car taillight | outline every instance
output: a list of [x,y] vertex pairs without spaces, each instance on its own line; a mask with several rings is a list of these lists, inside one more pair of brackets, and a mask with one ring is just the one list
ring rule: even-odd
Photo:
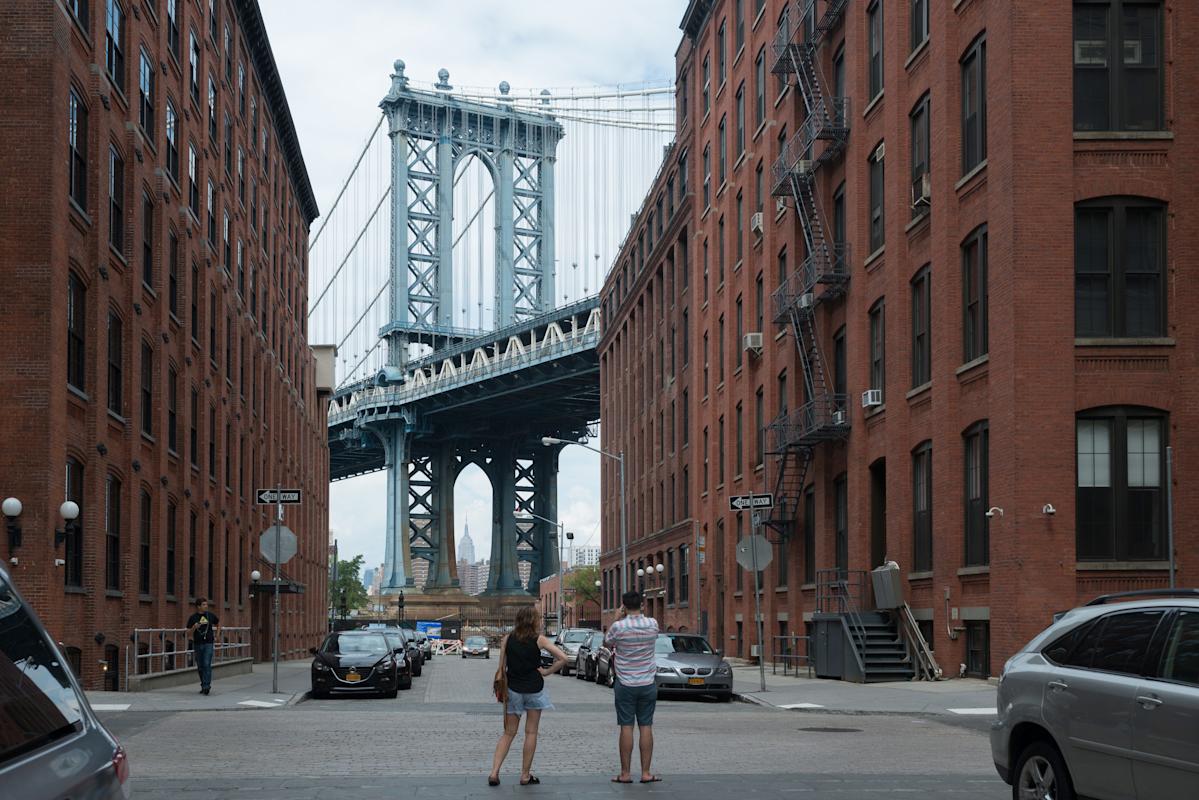
[[118,747],[114,754],[112,761],[112,765],[114,769],[119,783],[123,785],[126,784],[129,778],[129,766],[127,754],[121,746]]

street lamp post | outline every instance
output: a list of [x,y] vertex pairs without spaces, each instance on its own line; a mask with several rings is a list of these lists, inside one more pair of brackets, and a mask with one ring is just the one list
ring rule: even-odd
[[621,554],[622,562],[620,571],[621,579],[622,593],[627,592],[629,579],[627,565],[627,519],[625,485],[625,455],[623,450],[618,454],[613,454],[580,442],[576,442],[548,436],[541,439],[543,446],[551,446],[555,444],[572,445],[579,446],[615,460],[619,463],[620,488],[621,500]]
[[573,540],[574,536],[573,532],[565,532],[565,522],[556,522],[540,515],[530,512],[524,512],[529,517],[535,518],[559,528],[558,543],[558,566],[556,570],[559,579],[558,590],[559,599],[558,610],[558,633],[562,630],[564,598],[564,588],[562,567],[563,555],[563,539]]

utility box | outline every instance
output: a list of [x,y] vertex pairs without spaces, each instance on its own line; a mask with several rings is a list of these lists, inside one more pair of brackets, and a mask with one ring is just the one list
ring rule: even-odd
[[904,595],[898,565],[894,562],[889,562],[884,565],[874,569],[871,573],[876,608],[887,610],[899,608],[905,604]]
[[315,365],[315,387],[318,394],[332,394],[336,387],[335,380],[335,360],[338,349],[332,345],[312,345],[311,349],[313,353]]

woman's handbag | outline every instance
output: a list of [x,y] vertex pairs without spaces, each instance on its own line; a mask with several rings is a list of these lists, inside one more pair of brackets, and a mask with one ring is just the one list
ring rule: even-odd
[[501,652],[499,663],[493,682],[493,691],[497,702],[501,703],[506,705],[508,698],[508,684],[506,672],[506,645],[507,637],[501,642]]

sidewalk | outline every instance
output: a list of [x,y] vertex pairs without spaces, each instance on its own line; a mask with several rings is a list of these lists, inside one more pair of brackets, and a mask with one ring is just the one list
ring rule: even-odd
[[985,680],[971,679],[953,679],[935,682],[911,681],[860,684],[841,681],[806,677],[806,672],[799,677],[792,675],[772,674],[770,666],[766,667],[766,693],[761,692],[758,666],[734,663],[734,693],[739,700],[782,709],[828,713],[863,714],[934,714],[965,716],[994,716],[996,712],[996,686]]
[[185,686],[163,688],[145,692],[125,692],[87,691],[87,697],[94,710],[101,713],[131,711],[164,712],[265,709],[292,705],[303,699],[310,686],[310,659],[284,661],[279,664],[278,693],[272,694],[272,666],[269,662],[254,664],[252,673],[214,680],[209,695],[199,695],[199,681]]

